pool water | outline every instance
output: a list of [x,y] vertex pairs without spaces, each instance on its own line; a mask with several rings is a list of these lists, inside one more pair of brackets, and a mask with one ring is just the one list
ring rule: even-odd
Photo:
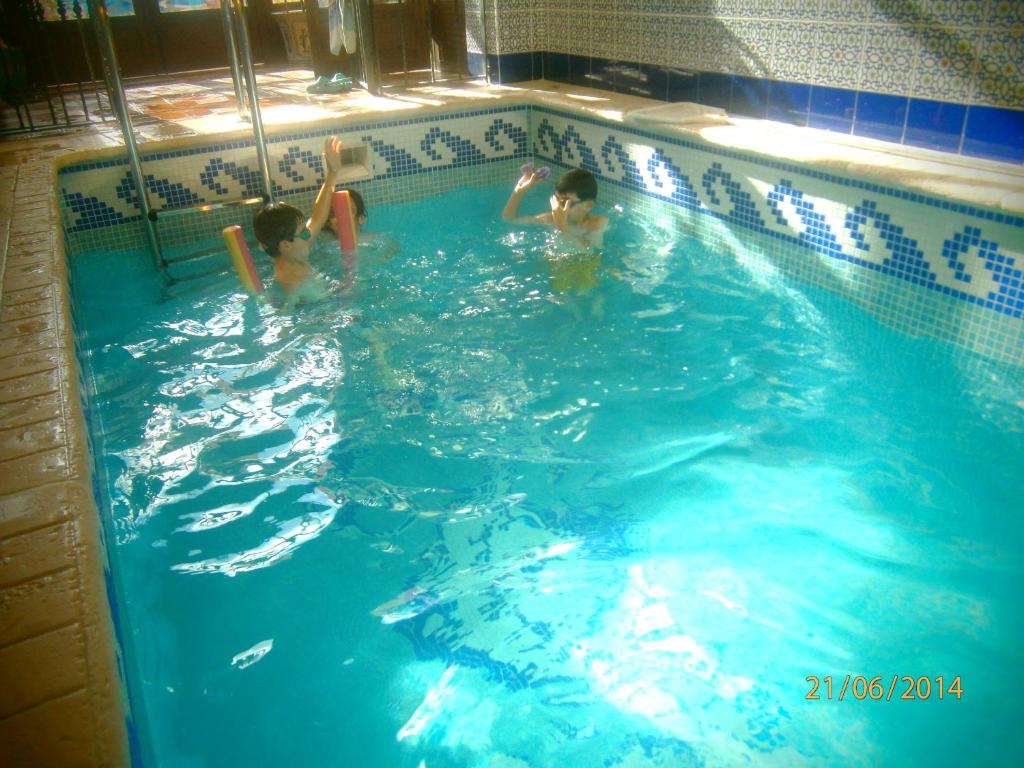
[[[519,230],[496,221],[508,189],[501,186],[373,209],[368,226],[400,241],[399,254],[364,253],[345,292],[290,313],[243,297],[230,274],[194,284],[162,303],[145,254],[82,254],[73,260],[77,313],[92,388],[91,404],[134,714],[147,764],[166,766],[266,765],[476,767],[762,765],[1017,765],[1024,754],[1020,689],[1024,384],[1019,372],[970,360],[937,342],[897,335],[838,296],[789,282],[749,258],[724,256],[695,237],[618,207],[602,258],[553,256],[547,232]],[[900,700],[908,685],[901,680],[891,701],[836,699],[846,675],[931,677],[928,700]],[[324,239],[313,261],[339,280],[338,247]],[[832,699],[809,700],[810,676],[833,676]],[[935,677],[963,691],[937,696]]]

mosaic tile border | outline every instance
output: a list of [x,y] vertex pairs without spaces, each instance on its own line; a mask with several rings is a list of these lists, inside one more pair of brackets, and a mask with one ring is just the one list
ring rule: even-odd
[[[738,150],[734,150],[702,144],[679,137],[668,136],[653,131],[616,124],[614,130],[629,135],[661,142],[666,142],[690,149],[742,161],[753,161],[759,165],[840,185],[853,187],[876,193],[890,195],[910,202],[934,206],[957,213],[981,217],[1016,227],[1024,227],[1024,217],[937,198],[909,190],[874,183],[813,169],[790,162],[769,160],[761,157],[755,158]],[[593,118],[547,107],[532,106],[534,114],[545,114],[571,119],[575,122],[608,128],[612,124]]]
[[[385,121],[364,122],[273,136],[268,143],[274,197],[318,190],[323,178],[321,154],[323,138],[337,132],[347,147],[366,146],[372,179],[383,179],[476,165],[527,155],[528,110],[524,106],[504,107]],[[194,148],[141,154],[152,206],[173,208],[261,196],[264,191],[252,140],[223,142]],[[120,158],[70,165],[60,170],[59,177],[62,218],[67,235],[142,220],[135,188],[126,160]]]
[[[434,188],[494,182],[525,156],[589,168],[604,182],[737,227],[816,255],[831,269],[855,270],[850,275],[877,274],[894,286],[941,295],[949,303],[945,311],[953,315],[966,305],[979,309],[986,317],[1003,316],[1012,324],[1002,329],[1007,355],[1018,365],[1024,330],[1024,217],[822,171],[790,162],[765,159],[679,137],[605,121],[553,107],[521,104],[514,106],[430,115],[413,119],[370,122],[282,135],[272,141],[277,195],[307,205],[320,182],[319,147],[323,137],[335,131],[350,143],[360,141],[368,146],[373,177],[352,184],[368,193],[371,206],[431,194]],[[123,232],[125,248],[138,247],[139,217],[126,185],[123,160],[74,165],[60,173],[66,232],[72,246],[119,243]],[[213,162],[220,173],[216,180],[227,190],[226,178],[243,185],[226,171],[230,162],[241,168],[236,141],[154,155],[149,168],[167,168],[159,183],[169,190],[203,181]],[[213,237],[223,222],[212,216],[199,225],[190,217],[188,227],[168,219],[158,223],[169,241],[187,243],[201,232]],[[85,220],[74,196],[89,194],[117,215]]]
[[[629,128],[545,107],[535,107],[531,127],[535,155],[546,160],[587,168],[604,181],[799,247],[826,258],[826,263],[843,263],[998,314],[1013,320],[1017,340],[1009,345],[1019,354],[1024,324],[1024,217],[968,206],[893,187],[823,173],[789,163],[755,160],[736,151],[708,147],[682,138]],[[934,215],[935,208],[944,211],[942,218]]]
[[781,275],[796,287],[811,285],[824,289],[838,301],[849,301],[890,328],[910,336],[930,338],[975,353],[960,362],[965,367],[986,367],[994,360],[1017,366],[1024,364],[1024,331],[1021,320],[957,301],[939,292],[925,289],[849,262],[811,253],[804,247],[794,247],[791,242],[732,224],[726,220],[703,214],[697,210],[665,205],[638,191],[617,184],[614,191],[620,194],[619,202],[638,218],[693,237],[720,256],[741,262],[748,271],[760,275],[767,285],[776,283]]

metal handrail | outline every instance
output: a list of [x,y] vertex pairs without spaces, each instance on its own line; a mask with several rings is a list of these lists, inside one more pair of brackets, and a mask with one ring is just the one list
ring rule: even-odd
[[107,12],[104,0],[88,0],[88,4],[102,64],[109,90],[108,94],[112,108],[117,118],[129,157],[130,169],[137,194],[138,203],[141,210],[149,248],[159,272],[166,279],[165,267],[151,214],[152,210],[150,203],[130,117],[128,112],[115,49],[109,27]]
[[[481,21],[483,37],[482,48],[482,64],[485,81],[488,85],[492,84],[489,62],[489,38],[487,30],[486,5],[486,0],[481,3]],[[497,7],[495,0],[495,20]]]
[[243,0],[229,0],[232,11],[231,17],[234,22],[233,26],[238,45],[249,103],[250,118],[253,128],[257,153],[264,189],[264,197],[267,202],[273,202],[273,189],[266,143],[259,102]]
[[241,67],[231,11],[231,4],[224,1],[221,5],[222,24],[224,32],[229,64],[231,70],[233,87],[238,108],[239,115],[244,117],[247,113],[247,107],[245,93],[243,89]]
[[162,216],[173,216],[190,211],[197,212],[215,210],[231,205],[243,205],[273,201],[273,185],[254,72],[243,0],[226,0],[222,6],[227,9],[223,14],[227,46],[240,112],[244,106],[243,91],[248,100],[249,111],[264,190],[262,198],[204,203],[192,206],[156,209],[151,205],[121,77],[115,49],[110,31],[107,11],[104,0],[87,0],[100,54],[112,109],[117,117],[129,157],[129,165],[145,227],[148,245],[158,270],[165,283],[171,282],[166,270],[167,261],[162,254],[154,223]]

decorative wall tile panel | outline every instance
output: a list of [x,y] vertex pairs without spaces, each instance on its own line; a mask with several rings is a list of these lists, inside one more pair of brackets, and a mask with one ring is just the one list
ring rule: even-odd
[[[1024,109],[1024,77],[1016,51],[1024,34],[1024,2],[1015,0],[689,0],[573,0],[557,5],[551,0],[533,0],[533,7],[557,8],[557,18],[549,19],[548,50],[626,60],[632,63],[691,68],[711,72],[765,76],[779,80],[881,93]],[[816,37],[811,46],[799,44],[807,29],[832,29],[832,34]],[[974,60],[985,62],[979,80],[970,78]],[[638,16],[652,16],[658,23],[629,23]],[[701,30],[697,41],[686,30]],[[515,6],[499,6],[510,14]]]
[[735,40],[735,45],[731,48],[733,72],[761,76],[769,76],[774,52],[775,37],[779,23],[774,21],[732,20],[728,26],[728,30]]
[[556,51],[579,55],[590,55],[591,50],[590,27],[590,17],[578,13],[561,15],[564,26],[556,24],[556,16],[563,13],[557,9],[552,9],[548,16],[549,30],[559,29],[561,33],[552,35]]
[[519,11],[503,13],[498,19],[498,53],[514,53],[527,52],[531,50],[531,33],[530,29],[531,17],[529,10],[525,9]]
[[747,14],[750,4],[750,0],[711,0],[708,4],[709,10],[713,16],[721,18],[743,16]]
[[620,51],[618,44],[620,26],[618,23],[619,17],[613,14],[596,12],[590,15],[590,38],[591,44],[589,52],[592,56],[607,58],[611,59],[618,58]]
[[787,20],[796,20],[815,21],[821,18],[821,8],[818,0],[766,0],[766,16]]
[[912,96],[922,98],[959,102],[972,102],[978,98],[977,73],[979,66],[979,43],[971,33],[954,30],[928,30],[921,32],[918,43],[919,49],[915,78],[912,84]]
[[662,14],[689,15],[707,16],[713,11],[711,0],[619,0],[618,10],[624,12],[640,12]]
[[1024,4],[1017,0],[989,0],[991,4],[988,21],[991,26],[1005,28],[1016,28],[1019,33],[1024,27]]
[[709,19],[693,16],[687,17],[676,17],[662,23],[668,34],[666,45],[674,66],[704,70],[715,69],[706,63],[725,59],[733,41],[724,31],[723,21],[716,19]]
[[[645,40],[644,33],[645,20],[643,16],[633,13],[619,13],[615,19],[616,35],[614,50],[614,58],[632,62],[638,59],[635,40]],[[648,55],[651,51],[645,51]]]
[[[531,9],[530,24],[530,28],[531,50],[540,52],[552,50],[549,43],[549,33],[548,9],[539,7]],[[552,33],[550,37],[553,38],[558,34]]]
[[908,2],[908,0],[875,0],[879,13],[883,16],[883,20],[890,23],[920,23],[925,19],[921,9],[922,2]]
[[919,4],[919,12],[925,21],[937,23],[948,27],[959,26],[980,26],[988,24],[990,13],[990,0],[923,0]]
[[484,13],[484,23],[488,53],[499,53],[500,39],[500,31],[499,27],[500,15],[489,11]]
[[817,52],[816,25],[801,23],[794,23],[790,25],[781,25],[776,32],[773,57],[770,72],[771,76],[777,80],[801,82],[813,82]]
[[862,82],[862,70],[867,66],[865,46],[865,32],[862,27],[849,25],[825,24],[814,24],[816,44],[814,80],[818,83],[826,83],[832,86],[855,88]]
[[1013,107],[1024,102],[1024,32],[1020,35],[1009,36],[993,33],[978,36],[976,49],[983,52],[979,59],[976,84],[985,104]]
[[466,19],[466,29],[467,53],[483,53],[485,44],[484,35],[483,17],[478,14],[470,14],[467,10]]
[[859,21],[865,23],[885,22],[888,18],[880,8],[877,0],[819,0],[818,13],[818,18],[823,21],[842,21],[846,22]]
[[[682,67],[693,66],[699,55],[695,49],[693,37],[687,40],[674,39],[664,17],[658,16],[641,16],[640,20],[644,47],[644,59],[648,59],[650,63],[667,67]],[[622,43],[625,47],[630,45],[629,40],[623,39]],[[681,22],[687,17],[678,17]]]
[[[917,60],[917,53],[920,46],[919,30],[913,30],[894,25],[873,28],[868,36],[861,38],[864,51],[860,88],[883,93],[899,93],[906,90],[908,83],[908,73],[912,73]],[[826,52],[821,48],[818,55],[822,55]]]

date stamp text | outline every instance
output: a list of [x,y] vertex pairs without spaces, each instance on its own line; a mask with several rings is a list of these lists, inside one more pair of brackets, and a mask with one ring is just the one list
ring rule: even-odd
[[841,677],[809,675],[804,679],[810,687],[804,698],[808,700],[834,700],[843,701],[849,698],[856,700],[895,700],[961,699],[963,693],[960,675],[950,678],[942,676],[935,677],[902,675],[883,676],[847,675]]

